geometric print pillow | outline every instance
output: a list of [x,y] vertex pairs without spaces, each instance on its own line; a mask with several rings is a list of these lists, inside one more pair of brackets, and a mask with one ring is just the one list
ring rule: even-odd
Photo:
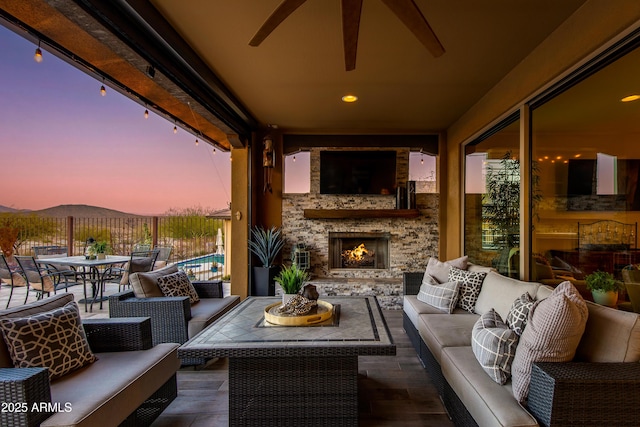
[[514,359],[519,338],[517,334],[504,323],[498,313],[491,309],[480,317],[472,329],[472,350],[478,361],[487,374],[496,382],[501,385],[505,384],[511,375],[511,366]]
[[54,310],[20,318],[6,318],[0,319],[0,327],[15,367],[45,367],[49,369],[49,378],[52,380],[93,362],[98,359],[91,351],[82,326],[77,304],[72,301]]
[[197,303],[200,299],[195,289],[191,283],[187,275],[184,271],[178,271],[178,272],[162,276],[157,279],[158,285],[165,296],[170,297],[185,296],[189,297],[191,305]]
[[448,281],[456,281],[460,283],[460,288],[457,306],[472,313],[474,312],[475,306],[485,277],[487,273],[485,272],[473,272],[460,269],[452,266],[449,273]]
[[456,305],[459,291],[459,284],[456,282],[449,282],[440,284],[431,276],[425,275],[417,297],[418,300],[447,313],[452,313]]
[[510,328],[519,336],[521,335],[526,325],[529,312],[535,301],[533,299],[526,291],[524,294],[519,297],[514,301],[510,310],[505,320],[506,325]]

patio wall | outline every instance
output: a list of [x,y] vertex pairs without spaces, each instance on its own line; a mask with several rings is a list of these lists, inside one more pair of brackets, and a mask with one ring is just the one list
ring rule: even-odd
[[[284,260],[289,258],[292,248],[298,243],[304,243],[310,252],[312,283],[317,285],[322,295],[342,295],[375,294],[384,308],[399,309],[402,303],[402,273],[406,271],[417,271],[425,269],[427,256],[437,256],[439,241],[438,212],[439,208],[439,194],[417,194],[416,203],[421,215],[417,218],[320,219],[304,219],[303,209],[395,209],[395,195],[333,195],[319,194],[319,149],[311,151],[311,192],[307,194],[284,194],[282,228],[287,243],[284,253]],[[329,269],[328,250],[328,236],[330,232],[387,232],[391,234],[390,244],[390,263],[388,269]],[[398,184],[405,185],[408,174],[408,150],[399,148],[397,167]]]

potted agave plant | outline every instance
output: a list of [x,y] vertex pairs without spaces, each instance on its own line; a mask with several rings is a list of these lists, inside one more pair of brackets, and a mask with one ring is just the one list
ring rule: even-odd
[[253,267],[253,284],[251,294],[257,296],[271,296],[275,295],[275,277],[278,273],[279,267],[274,264],[276,259],[284,244],[280,228],[273,226],[268,229],[261,226],[254,226],[251,231],[251,239],[249,242],[249,248],[254,255],[256,255],[262,265]]
[[585,280],[587,288],[592,294],[594,301],[599,304],[611,307],[614,307],[617,303],[618,295],[618,291],[622,289],[622,283],[619,281],[610,273],[598,270],[586,276]]

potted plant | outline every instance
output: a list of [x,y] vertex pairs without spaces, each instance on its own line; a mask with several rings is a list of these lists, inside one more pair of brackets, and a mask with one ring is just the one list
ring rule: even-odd
[[281,287],[284,293],[283,296],[283,305],[294,295],[300,292],[304,284],[308,279],[309,277],[307,272],[299,267],[296,263],[292,263],[291,266],[284,266],[280,272],[275,278],[275,280]]
[[282,248],[284,244],[280,228],[273,226],[268,229],[261,226],[254,226],[251,231],[252,238],[249,242],[249,247],[252,253],[257,256],[262,266],[253,266],[253,284],[252,295],[263,296],[275,295],[275,285],[274,280],[280,268],[274,265],[275,260]]
[[616,305],[618,297],[618,291],[622,289],[622,285],[620,281],[616,280],[614,276],[610,273],[598,270],[586,276],[585,279],[587,288],[592,294],[594,301],[599,304],[612,307]]
[[105,241],[97,241],[93,243],[91,247],[91,251],[97,256],[97,259],[105,259],[106,255],[106,254],[109,250],[109,246],[107,242]]

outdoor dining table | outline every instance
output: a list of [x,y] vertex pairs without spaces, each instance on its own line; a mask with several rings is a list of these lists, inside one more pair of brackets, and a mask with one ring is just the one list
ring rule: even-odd
[[[130,260],[130,256],[108,255],[103,259],[89,259],[84,256],[73,256],[37,259],[35,260],[40,264],[48,264],[56,266],[67,266],[72,268],[81,274],[83,279],[84,295],[84,299],[78,302],[83,302],[85,306],[85,312],[92,311],[93,304],[100,301],[100,309],[102,309],[104,281],[104,274],[108,267],[125,263]],[[91,283],[92,288],[91,303],[88,311],[87,280]]]

